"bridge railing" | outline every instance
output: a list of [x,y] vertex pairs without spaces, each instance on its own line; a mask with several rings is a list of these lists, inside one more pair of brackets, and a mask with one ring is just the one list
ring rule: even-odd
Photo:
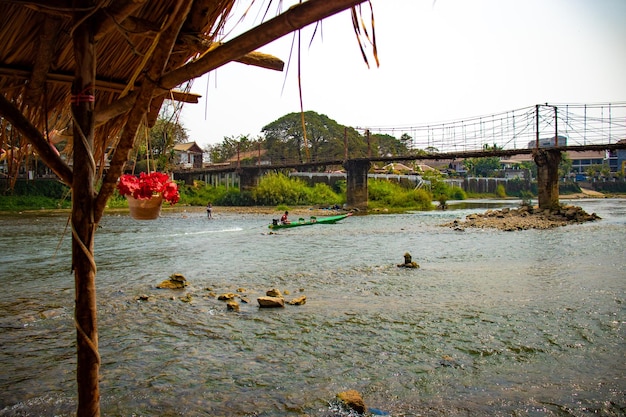
[[559,146],[578,146],[610,144],[626,139],[626,102],[616,103],[584,104],[547,104],[532,106],[500,113],[445,122],[408,126],[358,128],[363,131],[368,130],[372,133],[388,134],[397,137],[405,134],[411,137],[409,146],[412,151],[419,149],[442,153],[476,151],[495,146],[500,149],[522,149],[535,147],[538,141],[550,140],[556,137],[565,138],[565,143],[559,143]]
[[410,126],[356,128],[363,132],[387,134],[399,138],[404,134],[409,135],[408,150],[402,154],[379,155],[373,147],[370,154],[364,154],[362,150],[345,149],[341,157],[334,155],[311,155],[307,158],[280,158],[271,160],[254,158],[213,167],[205,167],[204,170],[226,171],[249,167],[284,169],[316,167],[320,169],[331,169],[336,166],[341,166],[346,154],[349,159],[358,158],[368,158],[374,161],[396,161],[422,159],[436,159],[440,154],[442,159],[449,157],[507,156],[518,153],[528,153],[532,148],[549,146],[568,147],[584,147],[597,150],[602,149],[601,145],[613,145],[620,141],[626,141],[626,102],[614,103],[584,104],[545,104],[526,107],[506,112],[451,121]]

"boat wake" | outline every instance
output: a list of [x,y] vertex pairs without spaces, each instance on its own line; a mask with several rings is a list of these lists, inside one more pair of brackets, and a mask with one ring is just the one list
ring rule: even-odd
[[212,234],[223,233],[236,232],[243,231],[244,229],[240,227],[231,227],[233,228],[228,228],[217,230],[208,230],[188,232],[178,233],[171,234],[170,236],[174,237],[181,236],[190,236],[195,235]]

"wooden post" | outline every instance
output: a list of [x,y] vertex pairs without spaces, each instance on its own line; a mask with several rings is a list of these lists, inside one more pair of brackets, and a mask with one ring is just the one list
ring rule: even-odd
[[74,81],[72,87],[72,100],[71,107],[73,118],[74,156],[74,172],[72,186],[72,262],[75,280],[75,324],[77,331],[77,355],[78,417],[92,417],[100,415],[99,394],[99,376],[100,358],[98,350],[96,295],[96,267],[94,257],[94,238],[96,227],[94,212],[95,196],[94,180],[96,168],[93,153],[95,117],[94,112],[95,99],[94,90],[96,79],[96,55],[92,21],[88,20],[79,24],[73,32],[73,42],[76,66]]

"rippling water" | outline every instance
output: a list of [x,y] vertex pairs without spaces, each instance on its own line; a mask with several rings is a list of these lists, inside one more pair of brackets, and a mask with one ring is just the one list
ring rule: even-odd
[[[580,206],[603,217],[602,221],[545,231],[452,230],[438,225],[495,204],[485,200],[456,210],[352,217],[337,224],[291,229],[268,235],[270,216],[223,214],[216,207],[213,220],[207,220],[204,213],[166,213],[154,222],[137,222],[124,215],[105,216],[96,237],[96,250],[101,371],[102,414],[110,416],[330,416],[328,404],[340,390],[355,389],[363,394],[366,404],[397,416],[622,416],[626,414],[626,258],[626,199],[575,201]],[[75,333],[72,322],[74,284],[70,266],[70,236],[65,215],[1,215],[0,226],[0,416],[67,416],[75,412]],[[289,299],[306,294],[307,304],[280,309],[259,309],[255,299],[270,288],[279,288]],[[235,314],[208,293],[236,292],[239,288],[252,301]],[[172,273],[183,273],[191,284],[183,293],[154,287]],[[407,250],[422,267],[417,271],[397,267]],[[154,295],[155,301],[136,301],[138,295]],[[181,302],[181,296],[191,294],[191,303]]]

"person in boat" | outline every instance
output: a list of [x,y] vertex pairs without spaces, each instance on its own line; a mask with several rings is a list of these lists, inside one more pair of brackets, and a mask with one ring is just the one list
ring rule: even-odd
[[284,211],[286,212],[282,215],[280,220],[281,224],[290,224],[290,221],[288,219],[288,211]]
[[210,220],[212,217],[212,206],[211,202],[208,202],[206,209],[207,213],[207,216]]

